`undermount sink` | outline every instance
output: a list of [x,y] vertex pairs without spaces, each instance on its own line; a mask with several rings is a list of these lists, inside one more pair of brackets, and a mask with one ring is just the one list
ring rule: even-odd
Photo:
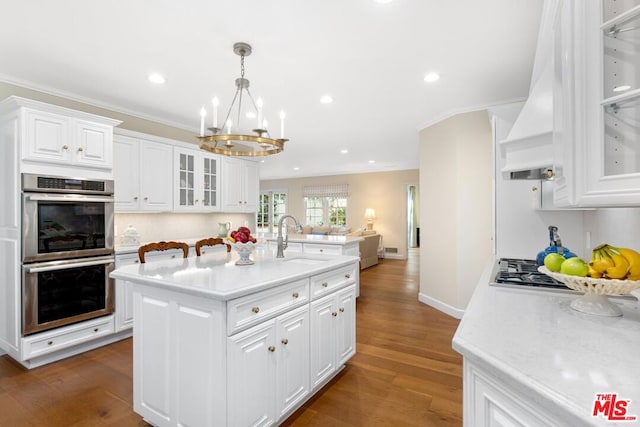
[[328,261],[325,259],[303,258],[285,258],[283,262],[291,263],[308,265],[312,265],[322,263]]

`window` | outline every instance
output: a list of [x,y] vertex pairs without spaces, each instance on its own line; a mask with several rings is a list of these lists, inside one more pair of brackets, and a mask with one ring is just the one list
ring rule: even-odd
[[344,184],[333,184],[331,185],[315,185],[305,186],[303,191],[305,206],[305,224],[315,226],[319,225],[336,226],[346,226],[347,218],[348,185]]
[[257,228],[259,232],[273,232],[281,216],[287,212],[287,192],[280,190],[271,190],[260,194],[257,221]]
[[323,199],[320,197],[305,197],[305,224],[312,225],[322,225],[324,222],[324,216]]

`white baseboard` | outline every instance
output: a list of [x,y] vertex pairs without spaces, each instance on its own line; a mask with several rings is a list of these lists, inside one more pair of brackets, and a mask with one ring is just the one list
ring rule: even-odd
[[419,293],[418,297],[419,301],[436,309],[448,315],[457,319],[461,319],[463,317],[465,310],[459,309],[452,306],[443,302],[428,296],[427,294]]

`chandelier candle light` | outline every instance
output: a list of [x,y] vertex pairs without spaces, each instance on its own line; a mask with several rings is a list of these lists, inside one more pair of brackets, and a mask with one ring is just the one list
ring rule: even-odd
[[[200,134],[198,138],[201,142],[200,148],[214,153],[231,156],[265,156],[280,153],[284,148],[284,143],[289,140],[284,138],[284,121],[286,114],[282,110],[279,115],[280,121],[280,138],[272,138],[267,128],[267,120],[263,119],[263,100],[259,97],[255,102],[249,90],[250,82],[245,78],[244,59],[252,53],[251,45],[242,42],[234,43],[234,52],[241,57],[241,76],[235,80],[236,91],[223,123],[226,131],[218,127],[218,112],[219,100],[216,96],[212,100],[213,114],[212,127],[208,129],[211,134],[205,134],[204,124],[206,116],[206,110],[202,107],[200,113],[201,118],[200,125]],[[245,92],[256,114],[251,116],[257,118],[257,128],[252,130],[253,134],[241,132],[241,118],[243,97]],[[237,120],[235,128],[232,128],[231,116],[237,101]],[[231,132],[237,130],[236,134]]]

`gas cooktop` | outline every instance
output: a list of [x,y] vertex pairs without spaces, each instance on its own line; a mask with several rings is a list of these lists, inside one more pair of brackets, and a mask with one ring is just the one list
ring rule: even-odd
[[538,266],[535,260],[507,258],[501,258],[498,263],[497,271],[494,282],[490,285],[500,286],[517,287],[534,287],[542,289],[550,289],[575,292],[560,282],[542,273],[538,272]]

